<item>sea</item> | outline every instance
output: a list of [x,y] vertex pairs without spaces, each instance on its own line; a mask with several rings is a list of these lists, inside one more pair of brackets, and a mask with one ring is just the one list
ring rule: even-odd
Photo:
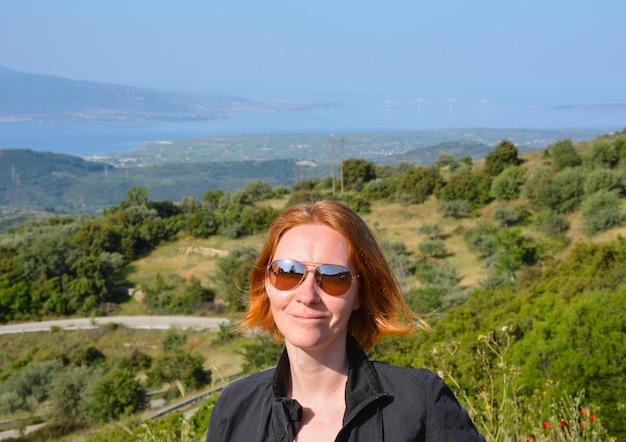
[[212,137],[237,135],[319,133],[342,136],[349,133],[362,132],[413,131],[470,128],[505,129],[546,129],[563,131],[563,138],[567,138],[567,131],[585,129],[597,135],[623,130],[626,126],[626,105],[616,106],[578,106],[560,107],[538,106],[497,106],[487,105],[461,106],[451,102],[445,106],[429,106],[422,104],[411,106],[398,106],[389,103],[375,106],[345,107],[289,112],[247,113],[236,113],[212,120],[178,121],[157,121],[107,122],[103,121],[55,122],[0,122],[0,149],[30,149],[36,151],[59,153],[82,157],[137,150],[144,142],[165,141],[203,137]]

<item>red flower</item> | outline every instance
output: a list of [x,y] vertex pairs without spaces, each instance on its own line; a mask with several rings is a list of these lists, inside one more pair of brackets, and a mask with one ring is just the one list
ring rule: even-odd
[[542,425],[543,429],[548,429],[550,425],[549,426],[549,422],[545,421],[544,421]]
[[585,422],[581,421],[580,423],[580,427],[583,428],[585,428],[586,425]]
[[580,411],[580,415],[585,416],[590,414],[590,410],[587,408],[582,408]]
[[563,419],[561,419],[560,422],[561,427],[566,427],[568,426],[567,422]]
[[594,421],[595,423],[597,419],[595,415],[592,415],[590,418],[590,422],[594,423]]

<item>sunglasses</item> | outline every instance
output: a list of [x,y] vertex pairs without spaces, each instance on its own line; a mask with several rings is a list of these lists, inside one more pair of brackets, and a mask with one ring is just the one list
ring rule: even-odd
[[340,265],[309,263],[304,263],[287,259],[280,259],[272,262],[267,268],[267,273],[270,283],[278,290],[285,291],[294,289],[300,285],[305,280],[306,276],[309,272],[313,272],[315,281],[320,288],[329,295],[334,296],[340,296],[346,293],[350,289],[353,279],[359,277],[359,275],[353,275],[349,268]]

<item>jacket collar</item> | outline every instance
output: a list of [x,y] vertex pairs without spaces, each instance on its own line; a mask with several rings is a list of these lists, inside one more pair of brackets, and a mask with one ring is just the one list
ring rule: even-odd
[[[364,408],[372,402],[387,395],[383,389],[373,365],[355,339],[349,335],[346,344],[349,368],[345,397],[346,401],[346,410],[343,423],[347,423],[352,419]],[[301,410],[297,401],[287,398],[287,391],[291,378],[289,358],[285,349],[280,357],[273,380],[273,392],[276,399],[283,403],[286,414],[290,415],[290,420],[299,422],[301,415]]]

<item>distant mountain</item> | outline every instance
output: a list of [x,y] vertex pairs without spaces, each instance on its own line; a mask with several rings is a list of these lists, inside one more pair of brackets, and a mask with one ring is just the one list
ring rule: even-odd
[[167,92],[114,84],[106,84],[89,81],[75,81],[54,76],[24,73],[0,66],[0,122],[23,121],[69,121],[92,120],[178,120],[223,118],[230,112],[269,112],[306,109],[324,107],[329,105],[317,103],[293,103],[251,100],[235,97],[211,97],[199,95]]

